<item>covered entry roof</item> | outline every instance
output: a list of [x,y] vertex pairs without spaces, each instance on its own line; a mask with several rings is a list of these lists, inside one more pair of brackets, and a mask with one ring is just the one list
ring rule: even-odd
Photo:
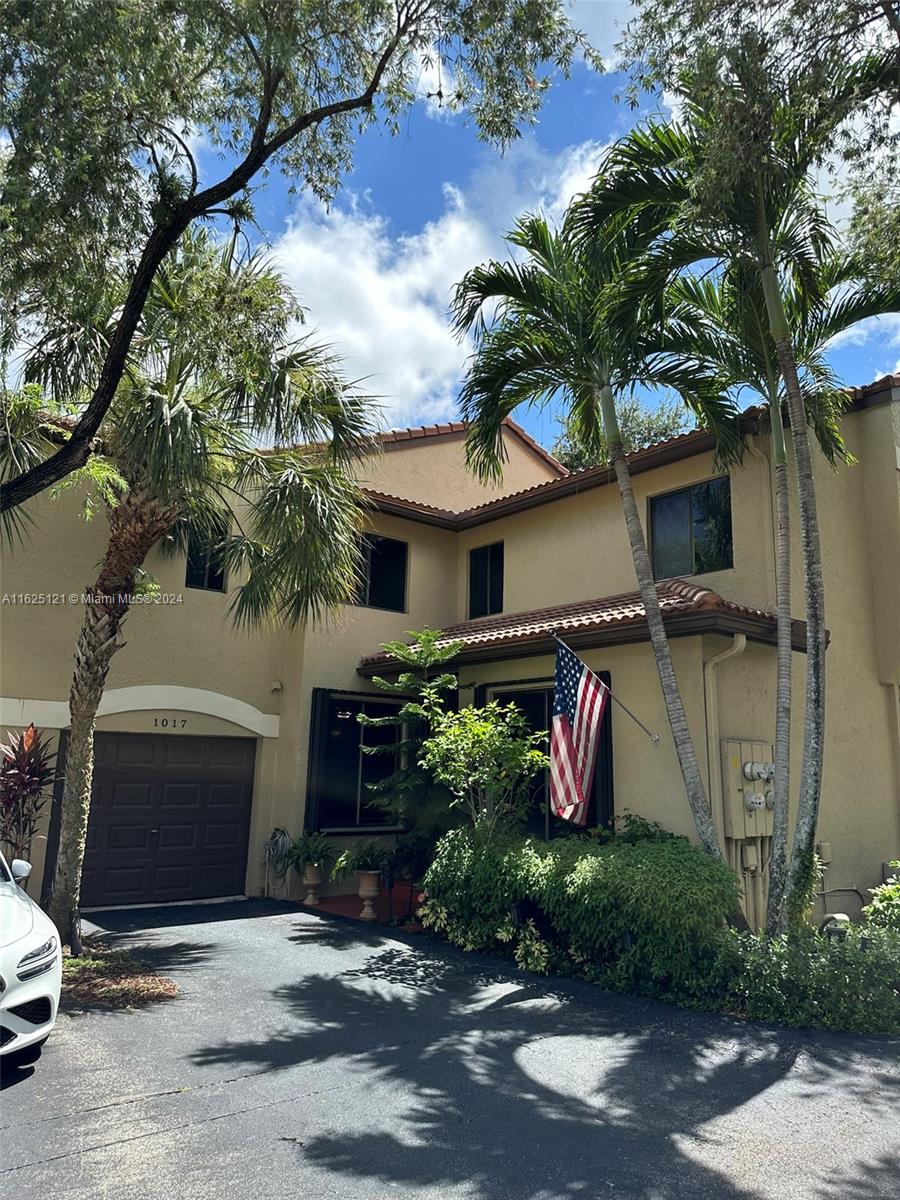
[[[639,592],[627,593],[518,613],[503,614],[466,621],[445,629],[443,641],[463,640],[465,644],[457,661],[483,661],[548,653],[554,649],[553,633],[565,638],[573,647],[622,644],[650,639],[643,605]],[[749,639],[772,644],[776,641],[776,617],[772,613],[733,603],[710,589],[699,587],[678,578],[656,584],[666,629],[671,637],[712,633],[745,633]],[[388,669],[396,661],[384,652],[362,658],[357,671],[364,678]],[[795,650],[806,650],[806,623],[796,620],[792,624],[792,643]]]

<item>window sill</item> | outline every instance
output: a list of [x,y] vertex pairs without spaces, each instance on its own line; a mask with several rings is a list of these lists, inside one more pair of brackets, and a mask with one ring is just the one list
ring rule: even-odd
[[383,834],[390,834],[401,833],[405,831],[405,827],[401,825],[388,826],[374,825],[372,826],[338,827],[321,827],[315,831],[328,836],[343,836]]

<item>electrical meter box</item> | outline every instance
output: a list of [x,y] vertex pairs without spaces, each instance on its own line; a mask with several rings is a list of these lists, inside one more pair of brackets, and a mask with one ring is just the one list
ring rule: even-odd
[[774,750],[773,745],[754,741],[722,740],[724,831],[726,838],[741,839],[771,836],[773,824],[774,778]]

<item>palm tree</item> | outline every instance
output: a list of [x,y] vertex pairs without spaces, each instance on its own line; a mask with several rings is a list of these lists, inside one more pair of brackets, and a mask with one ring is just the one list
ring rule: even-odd
[[[612,147],[590,192],[574,206],[572,225],[575,238],[593,241],[601,234],[620,237],[624,229],[656,242],[622,296],[662,292],[668,278],[702,263],[709,270],[743,263],[758,279],[788,410],[799,510],[807,631],[807,662],[803,752],[797,816],[785,887],[784,910],[792,920],[804,911],[813,880],[814,850],[824,756],[826,635],[822,562],[812,456],[796,347],[785,298],[795,281],[811,288],[816,267],[828,251],[832,234],[810,185],[810,176],[832,135],[867,94],[880,88],[892,63],[880,55],[852,65],[813,100],[800,101],[789,91],[779,92],[759,70],[759,57],[748,55],[749,72],[732,62],[733,74],[714,87],[693,85],[700,99],[686,98],[686,126],[652,124],[634,132]],[[728,152],[717,158],[723,140]]]
[[[110,532],[98,576],[88,588],[69,698],[70,724],[61,812],[60,845],[49,912],[76,954],[81,943],[77,910],[92,783],[94,722],[113,656],[123,645],[121,631],[151,548],[183,549],[192,533],[212,547],[216,562],[239,580],[229,608],[237,625],[254,625],[269,617],[293,624],[318,615],[353,594],[361,496],[347,469],[370,435],[369,402],[343,379],[331,354],[308,340],[284,342],[297,305],[275,271],[258,258],[238,261],[233,240],[221,249],[204,233],[188,235],[156,275],[124,377],[85,467],[70,479],[91,484],[106,511]],[[16,420],[20,434],[28,424],[21,406],[30,404],[30,433],[50,446],[65,438],[76,421],[92,354],[102,351],[124,280],[115,280],[105,314],[88,326],[63,325],[34,348],[28,368],[31,377],[54,389],[56,402],[46,409],[23,399]],[[275,451],[260,449],[263,440],[275,442]],[[73,406],[58,399],[74,390]]]
[[[777,644],[774,801],[772,850],[769,865],[766,931],[773,935],[782,929],[789,818],[791,714],[791,604],[789,487],[783,416],[785,393],[758,275],[741,263],[717,277],[680,276],[669,288],[666,307],[668,336],[674,352],[719,373],[724,384],[739,396],[748,391],[768,410],[774,470],[777,534],[775,564]],[[822,452],[832,464],[852,461],[841,438],[838,420],[847,398],[823,355],[830,339],[862,320],[900,308],[900,281],[889,285],[860,283],[856,262],[836,254],[820,264],[812,293],[797,284],[786,291],[785,305],[797,353],[807,418]]]
[[[460,334],[475,327],[476,349],[461,394],[462,412],[470,424],[467,440],[467,459],[481,477],[498,476],[502,467],[502,422],[520,403],[542,405],[561,395],[566,399],[568,427],[590,453],[606,452],[616,474],[631,550],[674,743],[699,840],[710,856],[723,860],[671,657],[618,419],[617,401],[639,386],[674,387],[703,424],[715,425],[720,435],[723,459],[738,453],[739,439],[733,406],[718,398],[708,374],[694,364],[674,361],[640,333],[640,320],[626,319],[618,303],[618,283],[636,248],[621,239],[618,245],[606,244],[602,257],[574,244],[566,223],[554,232],[540,216],[520,219],[508,239],[528,256],[524,261],[490,262],[471,270],[457,286],[454,301],[455,325]],[[496,305],[494,318],[485,319],[485,309]]]

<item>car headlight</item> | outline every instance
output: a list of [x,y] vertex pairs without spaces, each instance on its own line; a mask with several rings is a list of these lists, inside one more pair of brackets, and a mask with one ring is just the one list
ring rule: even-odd
[[17,967],[17,978],[22,981],[32,978],[50,969],[54,964],[58,942],[55,936],[51,936],[47,941],[40,946],[30,951],[21,958]]

